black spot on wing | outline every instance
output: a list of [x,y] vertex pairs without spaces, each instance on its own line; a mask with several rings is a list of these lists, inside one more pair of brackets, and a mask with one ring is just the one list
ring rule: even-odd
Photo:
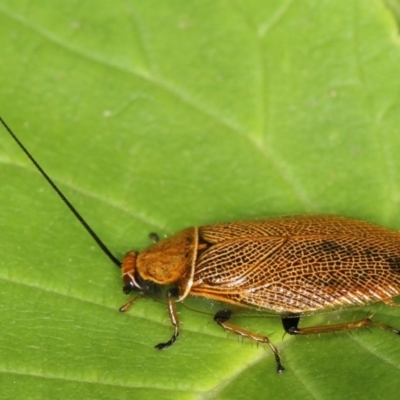
[[396,255],[391,255],[393,256],[388,256],[386,259],[389,265],[392,270],[398,273],[400,273],[400,257]]

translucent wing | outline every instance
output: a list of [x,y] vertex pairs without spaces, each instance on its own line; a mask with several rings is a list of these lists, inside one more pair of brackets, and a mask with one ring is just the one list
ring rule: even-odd
[[244,306],[253,306],[273,310],[280,313],[295,312],[309,312],[362,305],[391,298],[400,294],[400,234],[362,221],[353,220],[342,217],[292,217],[263,221],[220,224],[200,228],[200,238],[209,245],[198,257],[191,294],[208,297]]

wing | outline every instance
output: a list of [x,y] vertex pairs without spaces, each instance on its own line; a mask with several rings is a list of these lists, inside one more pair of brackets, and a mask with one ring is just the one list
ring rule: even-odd
[[219,243],[228,240],[250,238],[252,239],[270,237],[283,238],[289,236],[324,236],[328,235],[358,237],[384,237],[391,236],[399,238],[399,234],[386,228],[360,220],[353,219],[341,216],[311,216],[290,216],[266,220],[252,221],[244,221],[228,223],[222,223],[200,227],[200,235],[207,243]]
[[[361,305],[389,299],[400,294],[400,235],[393,231],[360,221],[355,221],[340,217],[292,217],[274,220],[248,223],[249,227],[242,227],[238,224],[220,224],[221,230],[225,230],[227,225],[235,228],[229,239],[221,240],[214,239],[215,233],[211,227],[200,228],[200,237],[210,244],[198,257],[191,294],[215,299],[244,306],[252,306],[269,309],[282,313],[312,312]],[[327,227],[329,221],[334,223]]]

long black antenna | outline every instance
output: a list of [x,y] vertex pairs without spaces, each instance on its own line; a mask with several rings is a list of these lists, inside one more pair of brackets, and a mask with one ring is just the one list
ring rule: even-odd
[[102,250],[109,258],[109,259],[119,267],[121,267],[121,263],[111,252],[104,243],[88,224],[81,215],[70,202],[57,186],[42,168],[29,152],[25,146],[24,146],[6,123],[0,115],[0,121],[14,140],[27,156],[42,175],[78,220]]

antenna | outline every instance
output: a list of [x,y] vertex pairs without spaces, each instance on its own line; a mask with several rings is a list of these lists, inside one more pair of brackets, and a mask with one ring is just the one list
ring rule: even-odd
[[108,257],[111,261],[119,267],[121,267],[121,263],[111,252],[104,243],[84,219],[81,215],[47,174],[33,157],[27,149],[21,142],[6,123],[0,115],[0,122],[5,128],[18,145],[27,156],[37,169],[50,185],[66,205],[79,221],[101,249]]

